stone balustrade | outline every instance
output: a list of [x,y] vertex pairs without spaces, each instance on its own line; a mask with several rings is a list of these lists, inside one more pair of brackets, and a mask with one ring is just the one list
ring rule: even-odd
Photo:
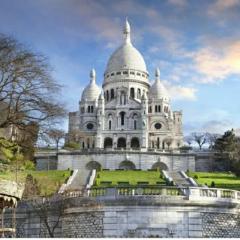
[[92,197],[112,197],[119,198],[131,196],[146,196],[144,197],[151,196],[184,196],[186,200],[201,201],[211,201],[232,202],[236,202],[240,203],[240,191],[225,189],[212,188],[194,187],[172,187],[168,186],[162,187],[152,187],[146,186],[148,187],[127,187],[105,188],[92,188],[87,190],[87,196]]

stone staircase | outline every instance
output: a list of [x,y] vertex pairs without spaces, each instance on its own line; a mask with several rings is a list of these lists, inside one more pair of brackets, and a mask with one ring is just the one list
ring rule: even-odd
[[177,186],[181,186],[186,187],[193,186],[191,182],[182,175],[180,171],[169,171],[167,172],[169,177],[171,177]]
[[85,188],[88,182],[88,179],[91,172],[89,169],[89,171],[87,170],[83,171],[79,170],[78,171],[74,177],[70,184],[69,184],[65,187],[64,191],[68,192],[73,191],[83,191]]

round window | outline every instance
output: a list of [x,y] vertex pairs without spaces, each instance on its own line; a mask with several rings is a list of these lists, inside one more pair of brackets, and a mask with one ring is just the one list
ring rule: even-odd
[[92,130],[94,126],[93,125],[92,123],[88,123],[87,125],[87,129]]
[[159,129],[163,126],[159,123],[157,123],[153,126],[155,126],[155,129]]

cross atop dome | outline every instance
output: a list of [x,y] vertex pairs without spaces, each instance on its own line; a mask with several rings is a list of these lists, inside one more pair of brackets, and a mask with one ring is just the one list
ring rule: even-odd
[[90,75],[90,82],[93,83],[94,82],[95,84],[96,76],[96,72],[94,68],[92,70],[91,68]]
[[131,30],[130,25],[127,18],[126,18],[125,22],[125,26],[124,27],[123,32],[125,36],[125,43],[131,43],[131,35],[130,37]]
[[157,67],[155,71],[155,74],[156,80],[160,80],[160,71],[158,67]]

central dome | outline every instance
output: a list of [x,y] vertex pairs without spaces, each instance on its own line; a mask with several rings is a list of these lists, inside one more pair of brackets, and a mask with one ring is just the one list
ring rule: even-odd
[[123,69],[132,69],[147,72],[145,61],[139,51],[130,43],[125,43],[114,52],[110,58],[107,65],[106,72],[110,72],[117,71]]
[[124,30],[125,40],[122,46],[121,46],[113,53],[108,62],[105,73],[108,73],[121,70],[128,69],[139,70],[137,71],[147,72],[146,65],[144,60],[140,52],[132,45],[130,37],[130,26],[127,20],[125,26]]

